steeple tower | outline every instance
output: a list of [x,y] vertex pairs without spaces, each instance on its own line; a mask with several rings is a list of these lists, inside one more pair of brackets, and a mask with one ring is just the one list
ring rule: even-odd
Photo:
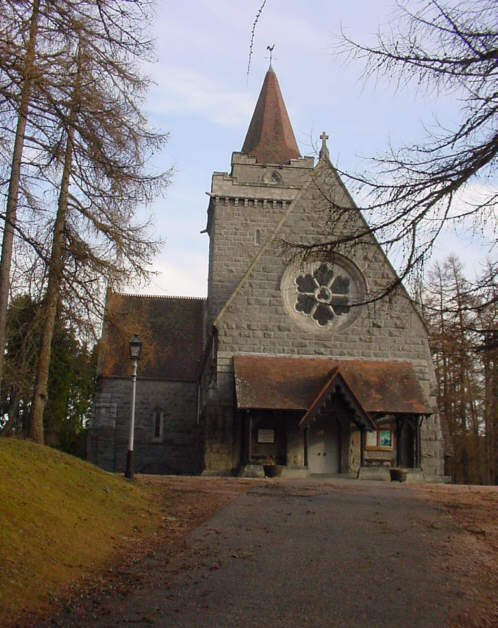
[[275,73],[270,65],[265,78],[249,127],[242,149],[242,153],[255,157],[258,163],[266,164],[270,163],[277,164],[287,163],[290,159],[298,159],[300,155],[293,131],[282,96],[277,78]]

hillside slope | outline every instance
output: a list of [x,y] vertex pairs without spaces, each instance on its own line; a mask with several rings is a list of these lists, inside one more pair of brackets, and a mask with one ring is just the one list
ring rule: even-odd
[[151,535],[160,522],[157,488],[148,483],[137,481],[132,484],[118,476],[103,471],[83,461],[58,451],[23,440],[0,438],[0,626],[12,622],[19,611],[43,610],[50,605],[54,591],[58,591],[103,567],[118,550],[135,538]]

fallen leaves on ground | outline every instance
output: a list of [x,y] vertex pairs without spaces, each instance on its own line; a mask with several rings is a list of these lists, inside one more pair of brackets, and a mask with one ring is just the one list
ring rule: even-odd
[[498,624],[498,486],[439,485],[421,484],[416,487],[421,497],[430,500],[445,510],[450,516],[454,524],[447,553],[453,563],[458,565],[462,589],[470,602],[466,609],[452,617],[450,625],[456,628],[490,628]]

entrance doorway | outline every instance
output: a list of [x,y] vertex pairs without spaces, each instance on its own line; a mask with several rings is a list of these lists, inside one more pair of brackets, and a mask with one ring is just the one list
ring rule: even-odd
[[398,465],[405,468],[412,468],[416,466],[415,459],[415,449],[416,431],[408,420],[401,423],[401,428],[399,431],[399,442],[397,443],[398,451]]
[[308,445],[308,464],[312,474],[332,474],[339,473],[339,432],[337,420],[330,416],[323,420],[314,424],[310,427]]

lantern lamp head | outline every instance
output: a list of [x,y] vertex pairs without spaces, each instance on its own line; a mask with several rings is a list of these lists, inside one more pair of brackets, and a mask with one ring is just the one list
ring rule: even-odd
[[137,334],[134,334],[129,343],[129,349],[130,359],[134,360],[138,360],[140,357],[142,346],[142,342]]

